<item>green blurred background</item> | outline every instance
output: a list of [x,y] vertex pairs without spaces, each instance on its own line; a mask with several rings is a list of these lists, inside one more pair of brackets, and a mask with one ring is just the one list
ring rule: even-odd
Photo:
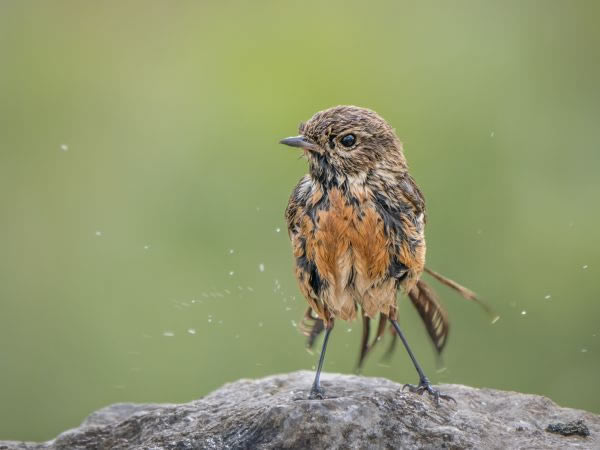
[[[114,402],[182,402],[196,399],[228,381],[314,367],[316,356],[307,353],[296,325],[306,307],[293,278],[291,252],[282,215],[290,192],[307,167],[296,151],[277,144],[316,111],[337,104],[355,104],[375,109],[394,125],[405,146],[411,170],[429,201],[428,266],[469,285],[497,309],[502,318],[493,326],[481,310],[439,286],[453,324],[444,370],[438,373],[433,352],[417,314],[401,300],[401,321],[420,360],[435,383],[459,383],[544,394],[563,405],[600,412],[599,195],[600,44],[599,3],[590,1],[420,2],[122,2],[2,0],[0,12],[0,439],[45,440],[78,423],[91,411]],[[359,323],[338,323],[326,362],[326,371],[353,372],[360,334]],[[369,360],[364,373],[404,382],[416,382],[416,374],[402,348],[388,365],[380,362],[383,346]]]

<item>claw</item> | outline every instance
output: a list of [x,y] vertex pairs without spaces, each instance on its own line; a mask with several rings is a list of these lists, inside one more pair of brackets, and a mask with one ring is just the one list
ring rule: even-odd
[[308,398],[311,400],[316,400],[316,399],[320,400],[325,399],[325,394],[323,389],[319,386],[315,387],[314,385],[311,389],[310,393]]
[[456,400],[452,397],[448,395],[442,393],[438,390],[433,388],[427,378],[420,379],[419,385],[405,384],[401,390],[408,388],[410,392],[420,394],[418,395],[423,395],[424,392],[428,392],[429,395],[433,397],[436,407],[440,407],[440,399],[452,401],[457,404]]

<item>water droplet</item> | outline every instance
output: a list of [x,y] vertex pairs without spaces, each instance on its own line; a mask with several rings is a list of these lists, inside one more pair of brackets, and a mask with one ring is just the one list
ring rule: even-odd
[[551,299],[551,295],[549,294],[548,294],[543,297],[547,300]]
[[234,254],[234,249],[229,249],[229,254]]
[[278,227],[278,229],[277,227],[275,231],[278,233],[282,230]]
[[291,320],[291,324],[295,329],[297,326],[297,324],[295,320]]
[[500,316],[496,316],[492,319],[491,324],[495,324],[500,318]]
[[196,329],[192,328],[189,328],[187,331],[189,334],[194,335],[196,334]]
[[348,328],[347,331],[348,333],[352,331],[352,328]]
[[102,236],[102,232],[100,231],[96,231],[95,234],[97,236]]
[[262,263],[260,263],[259,266],[259,270],[260,272],[264,272],[265,270],[265,265]]
[[229,274],[229,276],[233,276],[234,275],[234,271],[230,271]]
[[588,349],[586,348],[582,348],[581,351],[583,353],[587,353],[588,351]]
[[144,245],[144,250],[148,250],[150,247],[150,245]]
[[263,322],[258,322],[258,327],[263,327]]
[[171,337],[175,336],[175,333],[171,331],[165,331],[164,333],[163,331],[163,336],[167,337]]
[[62,144],[61,143],[60,148],[63,152],[67,152],[69,149],[68,145],[66,144]]
[[521,313],[521,315],[526,315],[527,313],[527,311],[526,310],[522,310]]
[[586,265],[584,265],[583,264],[582,269],[584,269],[584,270],[588,268],[589,267],[586,263]]

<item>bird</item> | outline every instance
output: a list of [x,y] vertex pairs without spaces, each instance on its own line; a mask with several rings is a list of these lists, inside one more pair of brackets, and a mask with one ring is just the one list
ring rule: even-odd
[[[354,320],[358,316],[362,317],[363,329],[358,367],[384,334],[388,322],[394,337],[388,353],[393,350],[396,336],[400,338],[418,374],[419,383],[403,385],[412,392],[420,394],[427,392],[439,407],[440,400],[455,400],[434,388],[415,357],[398,322],[397,293],[406,294],[418,312],[439,354],[446,345],[449,329],[448,315],[432,288],[421,277],[426,272],[442,283],[458,291],[463,297],[479,302],[475,293],[425,266],[426,249],[425,226],[427,219],[424,195],[409,172],[402,144],[393,128],[374,110],[350,105],[340,105],[316,113],[308,120],[299,124],[299,135],[280,140],[281,144],[301,149],[308,162],[309,171],[300,180],[292,192],[284,214],[291,243],[295,268],[294,272],[301,292],[309,304],[302,323],[310,347],[324,330],[324,336],[314,380],[308,399],[326,399],[320,380],[328,342],[336,320]],[[379,321],[374,340],[370,342],[370,321],[378,317]]]

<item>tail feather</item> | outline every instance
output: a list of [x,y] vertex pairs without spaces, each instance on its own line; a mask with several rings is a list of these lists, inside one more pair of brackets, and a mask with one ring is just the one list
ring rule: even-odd
[[435,293],[423,280],[419,280],[414,288],[407,294],[417,310],[438,353],[441,353],[446,344],[449,331],[449,323],[447,313],[443,307],[439,302]]
[[371,319],[367,316],[363,316],[363,332],[361,342],[361,346],[358,363],[357,364],[357,371],[360,370],[367,355],[380,340],[384,333],[386,328],[388,316],[382,313],[381,313],[379,317],[379,321],[375,335],[371,343],[368,342],[370,335],[370,321]]
[[361,368],[364,360],[368,352],[369,347],[370,327],[370,323],[371,319],[367,316],[363,314],[363,324],[361,342],[359,357],[356,369],[357,373]]
[[499,317],[492,308],[480,299],[478,297],[476,293],[453,280],[446,277],[426,267],[425,267],[424,271],[437,280],[441,283],[453,289],[457,292],[464,298],[468,300],[472,301],[476,303],[485,310],[488,315],[493,319],[493,322],[497,321]]
[[301,332],[307,337],[307,348],[312,349],[317,338],[323,331],[325,327],[323,320],[313,314],[312,307],[309,306],[306,311],[304,316],[301,322],[300,327]]
[[392,336],[390,343],[386,351],[383,356],[383,360],[387,361],[390,359],[394,352],[396,347],[398,335],[393,327],[390,327],[390,329]]

